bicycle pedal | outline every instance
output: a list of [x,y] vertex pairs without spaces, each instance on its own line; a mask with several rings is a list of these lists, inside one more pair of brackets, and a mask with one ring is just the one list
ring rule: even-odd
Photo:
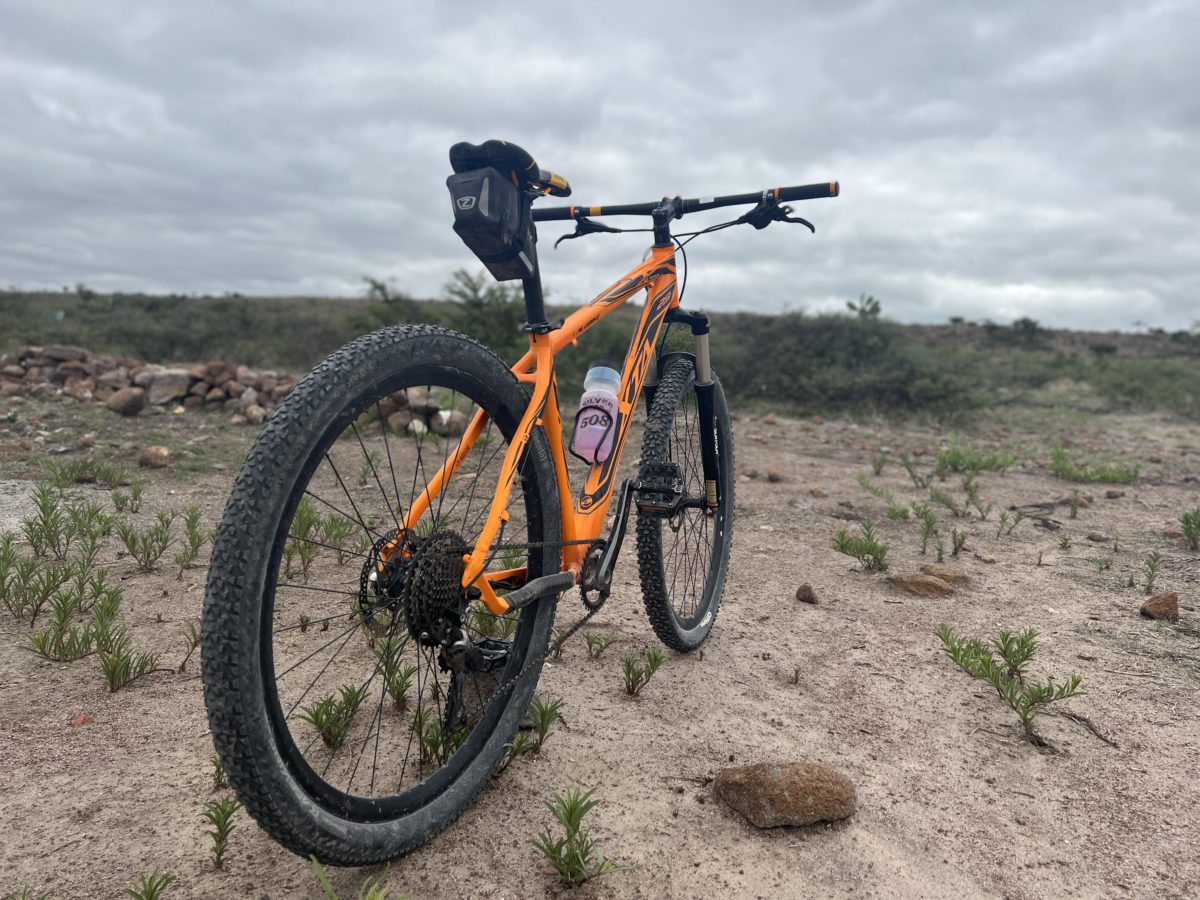
[[684,484],[680,468],[677,463],[644,463],[635,484],[635,502],[641,514],[666,517],[674,516],[684,504]]

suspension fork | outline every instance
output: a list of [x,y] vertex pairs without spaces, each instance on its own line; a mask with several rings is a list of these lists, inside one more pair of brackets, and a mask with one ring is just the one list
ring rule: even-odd
[[709,340],[709,322],[707,316],[698,312],[686,312],[677,308],[668,313],[668,320],[688,325],[692,333],[695,371],[695,386],[700,433],[702,465],[705,485],[705,502],[709,509],[716,509],[720,500],[719,456],[717,428],[714,399],[714,386],[711,367]]

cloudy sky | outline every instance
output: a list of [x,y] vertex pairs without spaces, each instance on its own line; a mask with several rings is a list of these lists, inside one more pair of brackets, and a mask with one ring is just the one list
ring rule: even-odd
[[[182,3],[0,0],[0,284],[158,291],[361,295],[363,275],[387,280],[417,296],[435,296],[451,270],[476,263],[450,228],[446,151],[454,141],[506,137],[572,181],[578,203],[638,202],[671,193],[694,197],[839,178],[842,197],[800,204],[817,235],[796,226],[729,230],[691,244],[691,304],[716,309],[838,309],[864,291],[881,298],[886,315],[905,321],[1034,317],[1047,324],[1095,328],[1185,327],[1200,317],[1200,4],[1193,2],[743,2],[528,4],[268,0]],[[587,299],[640,258],[646,237],[602,235],[549,248],[562,225],[542,226],[543,276],[556,301]]]

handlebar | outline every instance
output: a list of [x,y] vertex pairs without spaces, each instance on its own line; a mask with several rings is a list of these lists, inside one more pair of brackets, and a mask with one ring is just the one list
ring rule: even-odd
[[[840,190],[839,183],[834,181],[807,185],[775,188],[764,191],[710,198],[675,199],[675,205],[679,215],[729,206],[757,203],[769,196],[779,202],[797,201],[839,196]],[[663,205],[663,200],[648,203],[602,206],[584,206],[578,205],[537,208],[532,210],[533,221],[573,220],[581,218],[620,215],[652,215],[656,209]]]

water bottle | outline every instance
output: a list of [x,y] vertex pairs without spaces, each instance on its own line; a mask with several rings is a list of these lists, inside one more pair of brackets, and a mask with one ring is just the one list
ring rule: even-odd
[[594,364],[587,371],[584,382],[584,390],[576,417],[572,443],[572,453],[590,464],[601,463],[607,460],[611,452],[615,436],[618,407],[617,393],[621,383],[621,376],[618,371],[604,364]]

